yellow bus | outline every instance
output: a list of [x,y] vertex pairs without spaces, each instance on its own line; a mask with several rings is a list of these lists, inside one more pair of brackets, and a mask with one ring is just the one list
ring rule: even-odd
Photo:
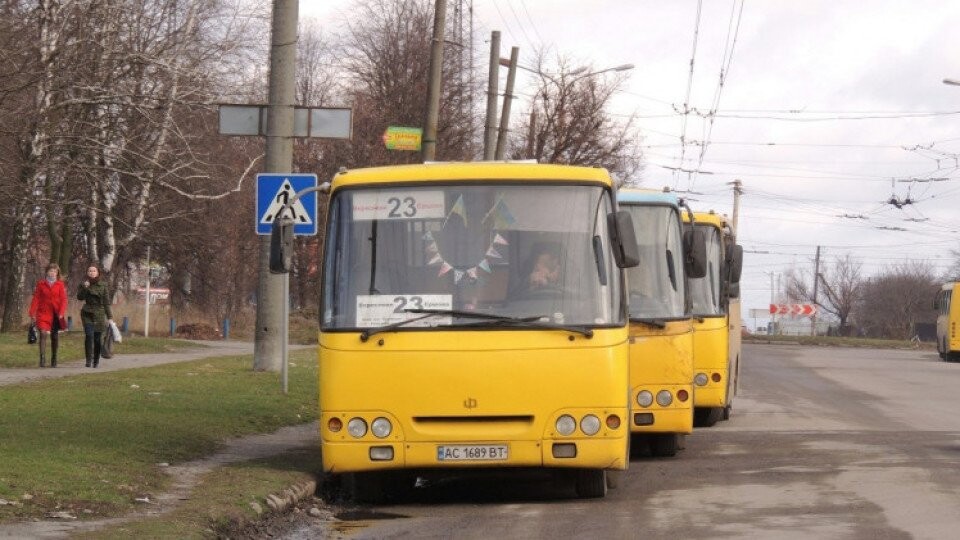
[[344,473],[356,499],[375,502],[413,488],[416,478],[486,468],[549,468],[568,478],[580,498],[603,497],[607,490],[607,471],[624,469],[628,466],[629,404],[627,306],[622,268],[638,264],[631,216],[617,210],[611,179],[604,169],[525,163],[442,163],[349,170],[337,173],[330,188],[322,272],[319,344],[320,436],[324,471],[335,475]]
[[702,277],[704,262],[688,259],[696,253],[702,257],[703,245],[698,249],[686,249],[679,200],[673,193],[634,189],[618,191],[619,206],[631,214],[639,247],[640,264],[628,271],[627,279],[630,310],[630,373],[633,413],[631,419],[632,447],[647,446],[653,456],[674,456],[682,445],[682,437],[693,431],[693,380],[694,376],[693,327],[686,284],[688,275]]
[[742,265],[742,248],[734,242],[734,238],[726,219],[714,213],[694,213],[695,227],[703,230],[706,236],[707,272],[704,277],[689,280],[694,321],[694,425],[700,427],[710,427],[720,420],[729,418],[737,388],[739,370],[741,326],[739,299],[739,282]]
[[937,322],[937,347],[941,358],[946,361],[960,361],[960,334],[957,330],[957,325],[960,318],[960,299],[955,303],[952,298],[960,287],[960,282],[945,283],[936,296],[934,308],[938,311]]

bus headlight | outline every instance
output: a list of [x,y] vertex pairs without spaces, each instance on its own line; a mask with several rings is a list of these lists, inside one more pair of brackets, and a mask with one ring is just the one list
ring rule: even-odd
[[360,438],[364,436],[367,432],[367,425],[365,421],[361,418],[355,417],[350,420],[347,425],[348,433],[352,436],[356,438]]
[[601,425],[599,418],[594,415],[590,414],[583,417],[580,424],[581,429],[585,434],[590,436],[594,435],[599,432]]
[[566,415],[561,415],[556,422],[556,431],[562,435],[567,436],[572,435],[576,428],[576,421],[572,416]]
[[667,390],[662,390],[657,393],[656,400],[658,404],[662,407],[666,407],[670,405],[673,401],[673,397],[671,393]]
[[643,390],[638,393],[637,398],[637,402],[640,406],[645,408],[650,406],[653,402],[653,397],[652,393],[646,390]]
[[377,438],[384,438],[390,435],[392,431],[392,424],[388,419],[381,417],[374,420],[371,425],[371,431]]
[[708,381],[708,376],[704,373],[697,373],[694,379],[694,383],[698,386],[703,386],[707,385]]

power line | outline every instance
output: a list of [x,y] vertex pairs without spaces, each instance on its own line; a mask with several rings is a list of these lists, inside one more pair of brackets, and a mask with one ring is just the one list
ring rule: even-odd
[[699,29],[702,11],[702,0],[698,0],[695,21],[692,50],[689,65],[689,71],[685,97],[683,105],[683,116],[681,124],[681,134],[680,136],[681,150],[679,162],[681,167],[684,160],[686,147],[686,132],[690,109],[689,105],[695,68],[695,60],[699,35]]

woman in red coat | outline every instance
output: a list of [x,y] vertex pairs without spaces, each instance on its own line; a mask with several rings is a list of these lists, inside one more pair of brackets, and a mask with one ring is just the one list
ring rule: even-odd
[[65,328],[65,314],[67,307],[67,297],[64,283],[60,279],[60,268],[55,262],[47,265],[45,278],[37,282],[29,310],[31,321],[39,331],[39,364],[42,369],[45,365],[46,340],[49,335],[51,343],[51,367],[57,367],[58,331]]

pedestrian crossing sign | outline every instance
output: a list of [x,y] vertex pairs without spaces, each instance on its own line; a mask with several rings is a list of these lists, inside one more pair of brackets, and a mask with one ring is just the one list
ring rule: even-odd
[[[283,208],[294,196],[298,192],[308,188],[317,186],[317,176],[313,174],[257,174],[256,208],[256,230],[258,235],[269,235],[274,222],[279,216]],[[310,192],[295,201],[290,207],[287,215],[294,220],[294,234],[304,236],[317,234],[317,209],[318,201],[316,192]]]

